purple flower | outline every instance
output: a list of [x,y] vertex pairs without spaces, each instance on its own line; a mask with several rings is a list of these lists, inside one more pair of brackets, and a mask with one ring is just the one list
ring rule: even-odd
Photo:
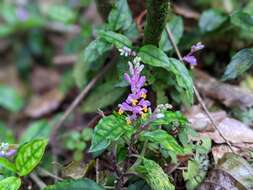
[[191,50],[187,55],[183,57],[183,61],[184,61],[190,64],[191,67],[193,67],[197,65],[197,60],[196,58],[193,54],[198,51],[204,48],[205,46],[200,42],[196,43],[198,44],[192,46],[191,49]]
[[21,21],[25,21],[29,18],[29,14],[25,8],[21,7],[20,7],[16,9],[16,14],[17,18]]
[[15,149],[11,149],[10,145],[7,143],[1,143],[0,146],[0,157],[9,157],[13,156],[16,152],[16,150]]
[[147,90],[143,87],[145,84],[146,80],[145,76],[141,76],[140,74],[144,67],[144,65],[140,64],[140,59],[141,58],[137,57],[133,60],[133,63],[129,61],[129,70],[130,74],[126,73],[125,74],[125,80],[130,84],[131,92],[128,96],[126,100],[121,104],[119,104],[119,114],[124,114],[122,113],[127,112],[128,116],[128,122],[130,123],[134,121],[139,117],[144,117],[146,112],[148,112],[148,107],[152,104],[147,100],[145,100],[147,95]]

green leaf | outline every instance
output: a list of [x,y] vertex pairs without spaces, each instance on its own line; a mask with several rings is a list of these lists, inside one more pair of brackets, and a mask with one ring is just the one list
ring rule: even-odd
[[139,51],[139,55],[144,63],[155,67],[160,67],[170,72],[170,74],[173,74],[173,76],[177,85],[176,88],[180,90],[180,92],[181,100],[187,105],[192,104],[193,100],[193,82],[191,77],[186,67],[179,60],[172,58],[168,58],[166,54],[160,49],[152,45],[145,45],[147,46],[143,46]]
[[88,73],[92,68],[93,67],[99,65],[104,62],[106,55],[105,57],[106,53],[113,47],[111,45],[104,41],[99,39],[95,39],[97,40],[92,41],[85,49],[83,54],[80,57],[77,63],[74,68],[74,77],[78,86],[81,88],[82,87],[87,83],[88,79],[87,75]]
[[45,149],[48,142],[47,140],[43,139],[36,139],[26,143],[22,144],[19,148],[16,155],[15,160],[15,164],[17,171],[17,172],[20,176],[24,176],[28,174],[38,165],[44,154]]
[[50,19],[51,19],[65,23],[69,23],[74,21],[76,17],[76,16],[75,12],[68,7],[67,6],[59,5],[52,5],[54,6],[50,6],[48,11],[47,12],[48,15]]
[[203,12],[201,15],[199,22],[199,26],[201,31],[204,32],[211,32],[217,29],[223,24],[224,24],[228,17],[224,15],[218,10],[213,9],[209,9],[209,10]]
[[125,118],[121,117],[122,116],[111,115],[103,118],[102,118],[96,126],[93,134],[92,141],[90,149],[90,152],[95,152],[100,151],[105,149],[109,146],[112,141],[116,141],[123,135],[132,130],[132,126],[129,126],[126,122]]
[[187,190],[195,190],[199,185],[204,178],[205,176],[205,172],[203,170],[202,171],[198,162],[194,160],[189,160],[188,162],[187,171],[184,171],[183,174],[184,179],[186,182]]
[[152,125],[158,126],[163,125],[169,125],[175,123],[177,123],[177,125],[182,126],[186,125],[188,122],[184,115],[180,112],[178,111],[174,112],[176,111],[165,111],[160,115],[163,117],[160,117],[152,122]]
[[253,64],[253,48],[246,48],[248,49],[243,49],[241,50],[232,57],[232,59],[229,64],[226,68],[225,72],[222,78],[222,80],[226,80],[233,79],[245,73]]
[[2,166],[9,170],[13,172],[16,172],[16,169],[14,164],[7,159],[3,157],[0,157],[0,166]]
[[9,25],[5,24],[7,25],[2,24],[0,28],[0,38],[2,38],[6,37],[11,34],[13,33],[15,28],[13,26]]
[[111,11],[108,18],[109,24],[111,26],[112,30],[116,31],[121,29],[123,30],[127,30],[131,25],[133,21],[132,15],[128,5],[127,0],[118,0],[117,2],[116,0],[115,6]]
[[14,177],[10,177],[6,178],[0,181],[0,190],[17,190],[19,189],[21,185],[21,181],[20,178]]
[[115,32],[109,31],[99,30],[98,32],[98,36],[100,37],[111,44],[112,44],[118,48],[118,49],[120,48],[127,47],[131,48],[132,46],[132,42],[125,36],[121,34]]
[[44,190],[104,190],[103,188],[98,185],[98,184],[93,181],[89,179],[81,179],[79,180],[65,180],[57,183],[53,185],[51,185],[43,189]]
[[14,112],[18,112],[22,108],[24,104],[24,100],[23,99],[14,88],[4,85],[0,85],[0,106],[1,106],[10,111]]
[[250,15],[250,14],[240,11],[238,11],[234,13],[231,16],[231,23],[240,28],[243,30],[248,31],[253,31],[253,16]]
[[43,120],[36,121],[30,124],[30,125],[25,131],[22,135],[20,141],[22,143],[27,142],[33,139],[40,138],[48,138],[50,134],[51,130],[52,129],[47,120],[41,119]]
[[[174,16],[171,21],[166,24],[166,27],[169,27],[174,37],[176,44],[178,44],[183,34],[184,27],[183,22],[183,21],[182,17],[178,16]],[[168,37],[166,30],[164,30],[162,34],[161,39],[159,45],[160,48],[164,51],[168,51],[173,49],[173,47]]]
[[93,129],[89,128],[85,128],[82,130],[81,137],[84,141],[88,141],[91,140],[93,133]]
[[171,184],[167,175],[157,163],[151,160],[149,160],[145,158],[141,158],[142,160],[142,164],[134,168],[135,171],[143,177],[152,189],[153,190],[175,190],[174,185]]
[[144,138],[152,142],[158,143],[165,149],[169,151],[173,151],[175,153],[179,154],[183,153],[183,149],[177,142],[174,138],[174,137],[169,134],[165,131],[160,129],[156,129],[158,130],[144,132],[142,135]]
[[87,113],[96,112],[98,109],[99,108],[101,109],[113,104],[114,103],[122,96],[125,91],[125,88],[116,88],[115,86],[115,82],[113,81],[109,81],[98,86],[94,89],[84,101],[81,108],[82,112]]
[[0,121],[0,138],[2,142],[13,143],[15,142],[15,139],[12,131],[8,128],[6,126],[3,122]]

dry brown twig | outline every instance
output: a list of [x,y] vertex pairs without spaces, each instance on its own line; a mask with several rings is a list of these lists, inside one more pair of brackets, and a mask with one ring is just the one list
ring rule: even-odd
[[[219,134],[224,140],[229,147],[232,152],[235,153],[230,142],[229,142],[219,129],[218,126],[215,121],[212,117],[206,106],[197,89],[193,83],[193,89],[198,101],[199,101],[200,104],[205,113],[211,122],[212,124]],[[174,49],[175,49],[177,55],[180,61],[183,62],[183,59],[181,54],[178,48],[173,35],[169,27],[167,25],[166,27],[166,31]]]

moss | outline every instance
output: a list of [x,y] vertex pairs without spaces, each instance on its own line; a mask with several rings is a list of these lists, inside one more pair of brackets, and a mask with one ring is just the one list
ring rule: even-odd
[[147,21],[144,32],[144,44],[151,44],[157,46],[158,46],[161,36],[165,26],[169,10],[169,0],[146,0],[147,12]]

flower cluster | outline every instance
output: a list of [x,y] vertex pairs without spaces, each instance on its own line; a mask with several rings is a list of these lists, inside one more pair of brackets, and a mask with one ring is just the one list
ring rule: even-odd
[[191,50],[187,55],[183,57],[183,61],[184,61],[190,64],[191,67],[193,67],[197,65],[197,60],[196,58],[193,54],[198,51],[204,48],[205,46],[200,42],[196,43],[198,44],[192,46],[191,49]]
[[130,93],[125,101],[121,104],[119,104],[119,114],[124,114],[122,113],[127,112],[128,116],[128,120],[127,118],[128,123],[130,123],[134,121],[139,117],[144,117],[147,112],[150,105],[150,101],[146,100],[147,94],[147,90],[143,87],[145,84],[146,80],[145,76],[141,76],[140,74],[144,67],[144,65],[140,64],[141,59],[139,57],[135,57],[133,61],[134,62],[129,62],[129,68],[130,74],[126,73],[125,74],[124,76],[126,81],[130,84],[131,89],[131,93]]
[[136,56],[136,52],[127,47],[122,47],[124,48],[119,49],[120,55],[123,56],[127,57],[132,56]]
[[9,157],[15,154],[16,150],[10,148],[10,145],[7,143],[1,143],[0,146],[0,157]]

